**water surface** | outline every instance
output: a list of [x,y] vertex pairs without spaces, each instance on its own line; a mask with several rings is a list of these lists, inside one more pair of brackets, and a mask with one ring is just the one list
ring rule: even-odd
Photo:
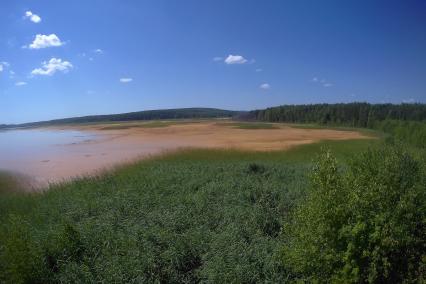
[[49,163],[54,164],[57,157],[65,156],[71,153],[69,145],[76,145],[87,142],[93,141],[98,137],[90,132],[84,132],[73,130],[34,129],[27,129],[25,130],[12,130],[0,131],[0,170],[15,172],[31,176],[37,179],[42,179],[37,174],[37,169],[52,167]]

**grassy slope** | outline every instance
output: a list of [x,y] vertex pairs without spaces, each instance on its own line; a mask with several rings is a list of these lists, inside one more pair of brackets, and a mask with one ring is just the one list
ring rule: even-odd
[[352,154],[378,143],[374,140],[355,140],[326,142],[301,146],[287,152],[256,153],[222,150],[190,150],[134,164],[97,178],[88,178],[62,185],[54,186],[46,193],[34,195],[17,195],[5,194],[0,197],[0,274],[0,281],[8,279],[15,283],[28,278],[42,281],[88,281],[103,280],[107,282],[122,281],[149,281],[158,280],[167,282],[209,280],[221,282],[281,281],[288,276],[285,269],[276,258],[282,240],[279,234],[281,225],[289,211],[304,194],[307,187],[306,175],[311,160],[322,146],[328,145],[342,161]]

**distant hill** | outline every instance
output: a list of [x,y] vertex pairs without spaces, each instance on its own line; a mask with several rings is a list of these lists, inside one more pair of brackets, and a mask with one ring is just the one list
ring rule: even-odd
[[174,119],[187,119],[210,118],[230,118],[238,115],[242,112],[210,108],[181,108],[179,109],[174,109],[152,110],[106,115],[96,115],[58,119],[46,121],[34,122],[15,125],[0,125],[0,128],[21,127],[31,127],[53,125],[70,124],[103,122],[126,121],[149,120]]

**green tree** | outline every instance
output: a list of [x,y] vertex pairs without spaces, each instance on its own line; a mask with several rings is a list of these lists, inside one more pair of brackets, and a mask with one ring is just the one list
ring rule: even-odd
[[295,278],[302,278],[324,282],[361,283],[359,282],[378,283],[425,282],[426,254],[426,179],[424,162],[415,159],[399,147],[387,146],[379,150],[369,151],[354,159],[347,170],[340,172],[335,159],[328,151],[323,152],[315,165],[312,175],[312,191],[305,201],[295,212],[291,222],[285,226],[284,231],[289,237],[283,253],[284,263],[289,264]]

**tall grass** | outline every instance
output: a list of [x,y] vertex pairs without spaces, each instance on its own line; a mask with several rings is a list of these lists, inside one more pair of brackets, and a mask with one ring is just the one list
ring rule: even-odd
[[283,223],[294,206],[306,195],[307,181],[306,175],[310,166],[310,162],[321,146],[328,145],[343,160],[377,142],[373,140],[330,141],[301,146],[287,152],[258,153],[226,150],[187,150],[127,166],[97,177],[87,177],[68,183],[51,186],[48,191],[38,194],[0,194],[0,282],[10,283],[47,282],[240,282],[284,282],[289,273],[281,261],[281,244],[285,241],[280,233]]

